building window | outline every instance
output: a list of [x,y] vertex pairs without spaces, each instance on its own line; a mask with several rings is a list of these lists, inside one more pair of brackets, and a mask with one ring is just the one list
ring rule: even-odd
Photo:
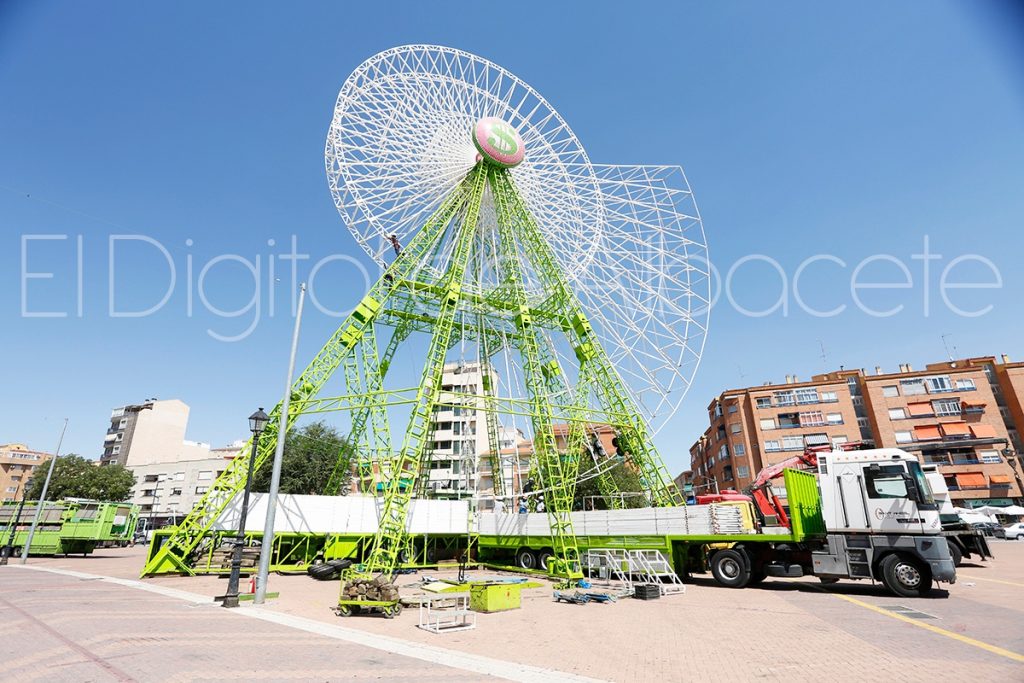
[[721,417],[722,413],[721,404],[717,403],[716,404],[713,411],[714,418],[715,417]]
[[796,401],[792,391],[780,391],[773,394],[775,404],[781,406],[795,405]]
[[729,481],[733,480],[733,470],[731,465],[726,465],[723,469],[723,476],[724,480]]
[[749,477],[749,467],[745,466],[738,466],[736,469],[737,476],[740,478],[745,478]]
[[759,397],[755,399],[757,408],[772,408],[772,401],[771,397],[766,396],[764,397]]
[[119,454],[121,449],[121,445],[114,445],[111,451],[112,454]]
[[778,415],[778,424],[780,428],[791,428],[800,426],[799,417],[797,413],[785,413]]
[[810,434],[805,437],[806,447],[827,445],[830,443],[828,435],[823,433],[817,434]]
[[722,440],[725,438],[726,434],[724,427],[720,426],[719,427],[716,432],[717,441],[718,440]]
[[733,451],[735,455],[740,456],[745,455],[745,445],[741,443],[734,443],[733,446]]
[[800,404],[804,404],[815,403],[819,401],[817,389],[815,388],[805,388],[796,390],[796,401]]
[[804,440],[802,436],[787,436],[782,439],[783,450],[804,450]]
[[932,401],[932,407],[935,415],[940,416],[961,415],[961,404],[959,399],[941,399],[939,400]]
[[985,464],[997,464],[1002,462],[1002,459],[998,451],[994,450],[983,450],[978,452],[981,462]]
[[185,477],[185,472],[176,472],[174,476],[174,480],[179,481],[183,481]]
[[848,437],[844,435],[837,435],[832,437],[831,441],[833,446],[837,446],[843,444],[848,443]]
[[831,425],[836,425],[844,423],[843,417],[841,413],[829,413],[826,417],[827,423]]
[[948,376],[935,376],[931,377],[925,378],[929,393],[939,393],[953,391],[953,387]]
[[121,418],[119,422],[118,427],[119,429],[123,429],[127,426],[128,422],[128,418]]
[[730,429],[731,433],[736,434],[741,432],[742,430],[740,423],[733,423],[730,425]]
[[200,471],[197,476],[197,480],[203,481],[204,480],[209,480],[213,478],[213,471]]
[[760,419],[760,428],[763,430],[775,430],[776,426],[775,420],[772,418]]
[[927,393],[924,382],[921,378],[900,380],[901,393],[905,396],[912,395],[919,395]]
[[733,404],[729,404],[727,409],[729,414],[730,413],[736,413],[738,409],[738,407],[736,403],[731,403]]
[[912,432],[908,431],[896,431],[894,434],[896,443],[909,443],[913,441],[913,436]]
[[729,458],[729,452],[727,444],[722,444],[718,451],[719,459],[723,460]]
[[209,489],[209,487],[205,486],[197,486],[195,489],[195,494],[202,495],[200,494],[205,494]]
[[890,398],[899,396],[899,391],[897,385],[888,385],[882,387],[882,393],[883,397]]
[[780,442],[776,440],[769,440],[764,442],[765,452],[776,452],[782,450],[781,447]]
[[821,402],[838,402],[837,392],[832,391],[821,392]]
[[956,379],[956,389],[960,391],[965,391],[976,390],[975,380],[969,378],[963,379]]
[[807,412],[803,412],[799,413],[799,423],[801,427],[812,426],[818,426],[826,424],[824,416],[821,411],[811,411]]
[[904,408],[900,407],[901,408],[891,408],[888,410],[889,420],[901,420],[906,419],[907,416]]
[[179,495],[179,497],[182,493],[182,488],[173,488],[171,491],[170,495],[173,496]]

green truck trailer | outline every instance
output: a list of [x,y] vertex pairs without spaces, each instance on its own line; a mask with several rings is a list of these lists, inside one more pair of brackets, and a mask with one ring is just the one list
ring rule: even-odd
[[[39,521],[29,551],[29,555],[89,554],[98,546],[110,544],[127,544],[132,538],[138,518],[138,507],[128,503],[108,502],[77,499],[43,503]],[[38,502],[17,503],[5,502],[0,507],[0,547],[10,543],[13,548],[12,554],[19,554],[27,541],[31,525],[36,514]]]

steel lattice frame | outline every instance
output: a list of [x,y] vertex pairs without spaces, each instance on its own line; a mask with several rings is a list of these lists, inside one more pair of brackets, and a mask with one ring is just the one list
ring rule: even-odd
[[[593,166],[568,126],[535,91],[501,68],[459,50],[414,45],[381,53],[358,68],[342,89],[328,139],[327,168],[334,200],[360,246],[384,266],[394,236],[405,248],[293,385],[290,426],[298,416],[339,410],[350,416],[349,442],[359,445],[358,463],[340,459],[331,483],[334,488],[354,469],[364,492],[384,490],[382,522],[363,572],[391,574],[404,543],[407,506],[433,449],[429,418],[435,406],[471,406],[487,414],[488,442],[493,453],[499,420],[523,418],[535,443],[530,473],[538,480],[553,531],[553,574],[578,576],[578,558],[569,515],[577,476],[597,477],[603,494],[616,493],[605,466],[589,446],[590,430],[597,425],[611,425],[653,504],[670,505],[682,502],[653,444],[653,432],[676,409],[696,368],[706,331],[709,286],[702,228],[687,182],[678,166]],[[277,407],[258,450],[244,449],[148,564],[144,572],[189,571],[190,557],[241,488],[250,456],[258,469],[271,453],[281,418]],[[524,163],[508,171],[478,160],[468,134],[475,119],[498,115],[519,129],[528,152]],[[489,369],[505,364],[496,385],[479,396],[441,391],[440,378],[445,362],[454,355],[473,358]],[[428,338],[417,385],[396,386],[389,371],[397,351],[418,335]],[[327,381],[341,368],[345,394],[324,396]],[[554,425],[567,425],[566,445],[557,446]],[[394,411],[404,411],[397,425]]]

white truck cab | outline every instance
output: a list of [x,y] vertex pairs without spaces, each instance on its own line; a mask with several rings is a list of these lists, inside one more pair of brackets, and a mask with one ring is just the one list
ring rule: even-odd
[[828,532],[825,545],[812,551],[813,574],[825,578],[868,578],[880,580],[898,595],[912,596],[925,594],[933,581],[955,582],[955,566],[941,525],[939,506],[934,498],[928,481],[916,457],[895,447],[869,450],[823,452],[818,454],[817,477],[821,497],[822,513]]
[[828,530],[839,532],[936,534],[941,531],[939,507],[918,461],[914,456],[894,447],[862,451],[838,451],[818,454],[818,479],[822,500],[822,512]]

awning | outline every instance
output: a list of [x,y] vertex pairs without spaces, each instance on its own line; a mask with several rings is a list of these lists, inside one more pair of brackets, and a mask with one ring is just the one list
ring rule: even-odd
[[958,485],[962,488],[987,488],[987,483],[985,475],[980,473],[958,473],[955,475]]
[[949,422],[940,425],[943,434],[948,437],[966,437],[970,436],[970,430],[966,422]]
[[996,432],[993,426],[985,424],[970,425],[970,430],[975,438],[996,438]]
[[1009,485],[1011,482],[1010,476],[1003,474],[994,474],[989,476],[989,480],[992,485]]
[[918,426],[914,427],[914,433],[915,439],[919,441],[926,440],[934,440],[941,439],[941,436],[938,425],[926,425],[924,426]]
[[966,400],[961,400],[961,405],[963,409],[983,409],[986,405],[986,403],[981,401],[974,401],[964,399]]
[[930,415],[934,414],[934,410],[930,402],[919,402],[917,403],[912,403],[908,404],[908,412],[910,416],[917,416]]

